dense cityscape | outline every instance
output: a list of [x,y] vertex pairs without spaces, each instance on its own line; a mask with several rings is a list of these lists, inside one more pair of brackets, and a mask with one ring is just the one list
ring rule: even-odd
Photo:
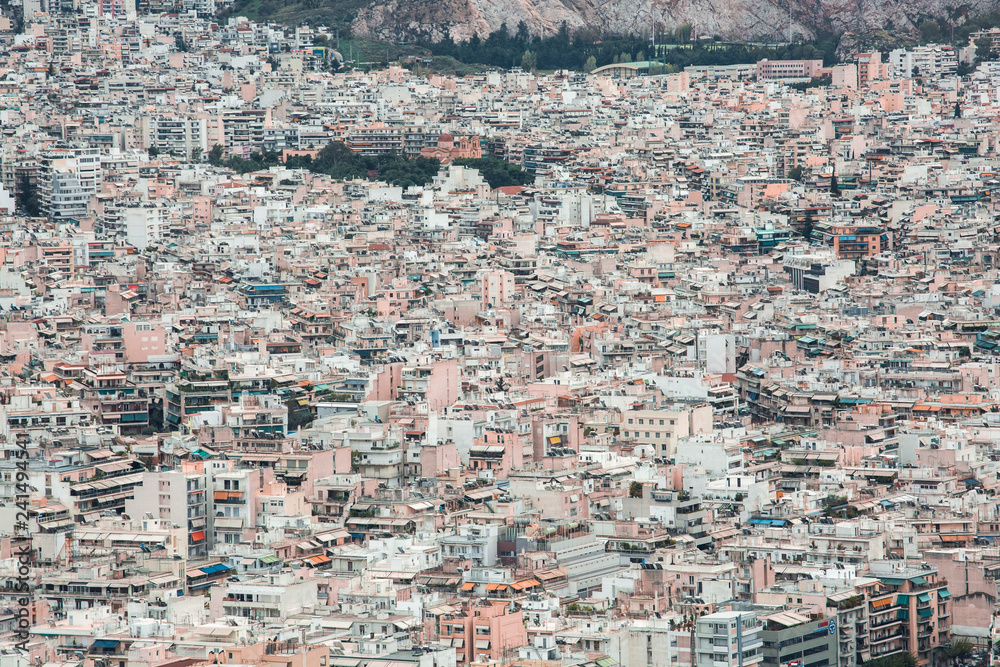
[[438,71],[433,56],[363,63],[333,29],[249,21],[208,0],[161,6],[151,0],[25,1],[0,8],[0,625],[0,667],[983,667],[1000,661],[1000,212],[1000,27],[970,33],[967,45],[930,44],[854,53],[834,64],[811,58],[675,66],[658,46],[570,69],[542,70],[531,50],[510,53],[511,66],[462,75]]

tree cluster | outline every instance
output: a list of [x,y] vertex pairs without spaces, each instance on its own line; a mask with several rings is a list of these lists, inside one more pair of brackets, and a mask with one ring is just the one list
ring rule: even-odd
[[690,42],[691,26],[681,26],[674,31],[657,33],[657,49],[653,53],[648,35],[609,35],[593,29],[581,29],[572,34],[564,22],[555,35],[544,37],[533,36],[522,21],[512,33],[505,24],[484,39],[474,35],[469,41],[456,43],[450,39],[419,44],[437,56],[449,56],[461,62],[506,68],[519,67],[528,70],[555,70],[559,69],[591,71],[597,67],[622,62],[644,61],[651,57],[661,62],[665,71],[676,71],[690,65],[724,65],[756,62],[762,59],[822,59],[827,65],[836,62],[835,52],[840,40],[836,35],[825,35],[813,41],[796,44],[767,46],[741,43],[724,43],[714,40],[699,39]]
[[[365,179],[379,179],[403,188],[430,183],[441,167],[440,160],[423,157],[410,158],[396,153],[386,153],[375,156],[367,156],[354,152],[343,142],[333,141],[323,148],[314,159],[311,155],[292,155],[285,162],[285,166],[291,169],[305,169],[314,173],[324,174],[338,180]],[[484,157],[477,159],[459,159],[454,163],[477,169],[492,188],[513,185],[525,185],[533,182],[534,176],[518,166],[493,157]],[[225,167],[242,174],[275,166],[281,162],[281,157],[277,152],[269,151],[253,153],[247,158],[232,156],[225,158],[223,148],[216,144],[207,154],[208,162],[214,166]]]
[[479,171],[483,178],[491,188],[520,185],[527,185],[534,182],[534,175],[522,169],[519,165],[513,164],[501,159],[488,156],[476,159],[461,159],[455,160],[455,164],[471,167]]
[[314,159],[310,156],[291,156],[285,163],[290,168],[302,168],[317,173],[322,173],[339,180],[347,180],[357,178],[378,178],[396,186],[407,187],[414,185],[425,185],[431,181],[440,168],[440,162],[435,159],[419,157],[413,159],[394,153],[386,153],[375,156],[365,156],[354,152],[342,142],[334,141],[324,147]]

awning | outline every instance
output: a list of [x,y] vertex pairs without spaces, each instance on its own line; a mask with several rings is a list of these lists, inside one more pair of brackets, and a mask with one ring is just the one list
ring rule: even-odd
[[922,618],[928,618],[934,615],[934,610],[927,608],[929,609],[922,609],[918,610],[919,616]]
[[200,531],[195,531],[191,533],[191,537],[193,541],[205,541],[206,537],[205,531],[199,530]]
[[261,557],[260,562],[263,564],[269,564],[277,562],[280,560],[277,556],[271,555]]
[[221,563],[215,564],[199,568],[203,572],[206,574],[214,574],[226,570],[230,569],[229,566]]
[[903,585],[904,581],[903,579],[887,578],[880,578],[880,580],[883,584],[891,586],[899,586]]
[[120,640],[110,639],[99,639],[95,641],[90,645],[91,649],[97,648],[104,649],[114,649],[121,643]]
[[476,640],[475,645],[476,649],[488,649],[492,646],[489,640]]
[[908,605],[909,603],[909,596],[907,595],[899,595],[896,600],[897,605]]
[[883,598],[885,599],[876,600],[872,601],[872,607],[876,609],[884,607],[890,605],[892,601],[891,598]]
[[463,586],[459,589],[462,591],[470,591],[474,589],[475,587],[475,583],[470,582],[463,584]]
[[922,593],[917,596],[917,600],[922,603],[927,603],[931,601],[931,596],[927,593]]
[[947,588],[942,588],[937,591],[938,597],[940,599],[946,599],[952,596],[951,595]]

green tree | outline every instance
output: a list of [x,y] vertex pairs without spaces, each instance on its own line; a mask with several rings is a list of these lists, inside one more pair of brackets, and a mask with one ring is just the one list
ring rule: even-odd
[[947,645],[940,647],[940,656],[947,660],[952,660],[964,657],[972,653],[973,647],[970,641],[966,639],[959,639]]
[[491,188],[520,185],[527,185],[534,182],[534,175],[522,169],[519,165],[513,164],[501,159],[488,156],[476,159],[459,159],[454,161],[456,165],[466,166],[478,170]]
[[584,72],[591,72],[597,68],[596,58],[592,55],[590,55],[585,62],[584,67]]
[[148,150],[148,155],[152,158],[154,158],[158,156],[160,152],[159,148],[155,146],[150,146]]
[[37,217],[40,212],[40,207],[37,192],[37,188],[30,178],[28,172],[22,172],[18,179],[18,186],[15,201],[17,208],[30,217]]
[[840,190],[838,182],[836,173],[834,172],[831,177],[830,186],[829,191],[831,195],[836,196],[840,196]]
[[521,69],[528,72],[532,72],[535,71],[537,63],[536,56],[529,50],[525,50],[521,59]]
[[815,219],[811,211],[808,210],[802,224],[801,231],[802,236],[807,240],[811,239],[813,230],[815,225]]
[[943,38],[941,26],[936,20],[930,19],[921,22],[918,27],[921,35],[921,42],[928,43],[940,42]]
[[993,61],[997,60],[997,54],[994,47],[992,38],[984,36],[974,40],[975,52],[976,60],[980,62]]
[[634,498],[641,498],[643,493],[643,484],[638,481],[634,481],[630,484],[629,491],[629,497]]
[[636,62],[642,62],[646,60],[646,55],[644,51],[640,50],[636,55]]
[[214,144],[208,154],[208,162],[214,166],[221,166],[224,150],[222,146],[218,144]]
[[801,180],[804,171],[801,166],[796,166],[789,170],[787,175],[789,179],[797,181]]

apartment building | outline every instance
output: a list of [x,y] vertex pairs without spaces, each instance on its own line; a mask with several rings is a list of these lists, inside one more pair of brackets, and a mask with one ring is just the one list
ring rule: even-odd
[[762,643],[760,664],[769,667],[778,667],[797,663],[805,667],[836,667],[839,663],[837,625],[836,618],[814,619],[797,611],[790,610],[762,616],[762,628],[760,634]]
[[754,612],[728,611],[704,615],[697,620],[695,634],[695,651],[697,667],[752,667],[763,662],[763,653],[762,624]]
[[656,409],[633,408],[623,413],[620,429],[621,436],[651,450],[653,456],[665,459],[674,458],[679,440],[694,434],[711,432],[713,420],[713,409],[708,403],[689,407],[667,407]]
[[508,651],[527,643],[527,634],[523,619],[523,610],[514,611],[506,604],[492,604],[484,600],[468,602],[466,608],[458,613],[446,615],[441,621],[440,641],[456,649],[456,660],[458,665],[465,665],[486,660],[498,660]]
[[758,80],[797,78],[816,78],[823,66],[822,60],[782,60],[774,61],[765,59],[756,63],[756,76]]
[[216,617],[226,615],[273,623],[283,623],[292,616],[314,609],[318,603],[317,592],[317,582],[313,580],[296,580],[292,572],[287,571],[251,578],[238,582],[224,582],[211,588],[209,606],[211,614]]
[[152,116],[141,118],[141,130],[144,136],[144,140],[146,148],[154,148],[161,153],[185,159],[192,159],[209,151],[207,118]]
[[87,216],[91,198],[100,192],[103,181],[100,152],[93,149],[83,149],[71,150],[59,149],[44,152],[39,155],[37,176],[39,205],[42,213],[58,220],[79,219]]
[[132,517],[151,515],[165,522],[178,524],[185,527],[185,539],[182,545],[178,545],[177,551],[186,558],[193,560],[207,557],[212,544],[208,537],[207,521],[208,505],[208,482],[203,468],[199,470],[192,466],[189,470],[149,471],[142,473],[141,484],[134,489],[133,497],[125,500],[125,512]]
[[896,76],[903,78],[914,76],[929,77],[933,76],[944,77],[954,75],[957,69],[958,60],[956,50],[952,46],[933,45],[919,46],[908,49],[895,49],[889,52],[889,61]]
[[128,243],[138,248],[146,248],[160,243],[167,234],[170,214],[170,210],[166,206],[149,203],[125,209],[125,236]]
[[83,404],[93,410],[95,416],[101,423],[115,427],[122,435],[132,435],[140,433],[149,426],[149,416],[150,396],[147,390],[137,386],[127,378],[127,374],[118,365],[104,364],[89,367],[84,371],[82,380],[84,385],[82,393]]

